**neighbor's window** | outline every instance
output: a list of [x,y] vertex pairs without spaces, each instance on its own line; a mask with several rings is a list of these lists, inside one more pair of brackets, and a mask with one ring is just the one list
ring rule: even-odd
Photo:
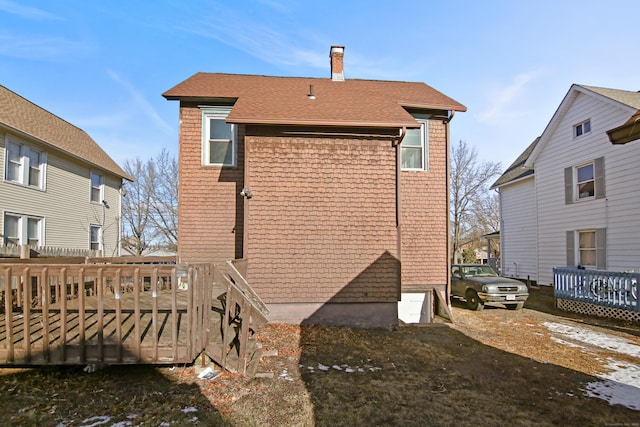
[[600,157],[589,162],[570,167],[565,168],[564,172],[565,180],[565,204],[572,204],[580,201],[600,199],[605,198],[605,168],[604,157]]
[[584,134],[590,133],[591,129],[590,120],[581,123],[575,126],[574,127],[574,137],[578,137]]
[[592,161],[591,163],[577,167],[576,168],[576,175],[577,195],[578,199],[590,198],[595,196],[595,184],[594,165]]
[[97,225],[90,225],[90,234],[89,238],[90,242],[89,247],[92,250],[102,250],[102,230],[101,226]]
[[401,167],[405,170],[428,170],[429,145],[428,144],[428,115],[414,115],[414,117],[420,124],[420,128],[408,129],[404,138],[401,144]]
[[232,166],[236,166],[236,152],[237,148],[236,135],[236,125],[232,124],[226,122],[226,118],[231,109],[230,107],[221,107],[217,108],[211,107],[203,110],[203,165]]
[[91,186],[91,190],[90,197],[91,202],[100,203],[104,200],[104,177],[101,175],[92,171],[90,175]]
[[606,249],[607,247],[606,228],[596,228],[598,229],[567,231],[566,234],[567,265],[571,266],[576,265],[581,265],[588,268],[594,268],[600,270],[606,270],[607,266],[607,258]]
[[6,139],[5,180],[23,185],[40,189],[44,189],[44,172],[46,161],[46,153],[24,144]]
[[586,267],[596,267],[596,255],[597,251],[596,246],[596,233],[595,229],[590,231],[578,231],[579,255],[579,260],[580,264]]
[[42,234],[43,220],[42,218],[18,214],[5,214],[4,219],[4,228],[5,244],[13,244],[15,245],[28,244],[33,247],[42,246],[43,244]]

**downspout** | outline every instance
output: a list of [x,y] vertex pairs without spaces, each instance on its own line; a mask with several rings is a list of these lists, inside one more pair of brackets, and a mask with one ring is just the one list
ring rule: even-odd
[[449,122],[454,118],[455,111],[451,110],[450,116],[443,120],[445,127],[446,151],[446,219],[446,233],[447,255],[446,285],[445,287],[447,303],[451,311],[450,297],[451,291],[451,280],[450,276],[452,252],[451,243],[450,202],[450,135]]
[[400,146],[406,134],[406,128],[404,125],[399,131],[398,139],[393,143],[396,149],[396,221],[397,243],[397,256],[399,268],[398,269],[398,283],[401,285],[399,286],[397,298],[399,302],[401,300],[402,286],[402,278],[401,273],[402,269],[401,254],[402,247],[401,216],[401,155]]

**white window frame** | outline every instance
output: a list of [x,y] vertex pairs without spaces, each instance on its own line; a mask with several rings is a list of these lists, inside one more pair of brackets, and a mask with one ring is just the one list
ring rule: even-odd
[[[590,229],[586,230],[577,230],[575,234],[576,236],[576,258],[579,262],[579,264],[585,267],[593,268],[593,269],[597,268],[597,261],[598,257],[597,248],[597,237],[595,229]],[[581,235],[588,233],[592,235],[593,246],[586,247],[581,247]],[[592,256],[594,263],[584,263],[583,252],[592,252],[594,256]]]
[[[429,149],[428,126],[429,115],[423,114],[414,114],[413,116],[418,123],[420,123],[420,128],[412,129],[420,132],[420,145],[419,149],[421,150],[420,158],[422,163],[420,167],[415,168],[411,167],[404,167],[402,159],[404,156],[404,152],[409,149],[416,150],[418,146],[408,146],[404,145],[404,139],[401,145],[401,170],[406,171],[429,171]],[[406,130],[410,131],[411,129]]]
[[[574,167],[574,175],[575,189],[576,201],[589,200],[595,199],[596,195],[595,180],[595,161],[591,161]],[[592,178],[588,180],[583,181],[579,181],[578,174],[578,170],[587,166],[591,166],[592,174]],[[588,183],[592,181],[593,191],[593,195],[588,195],[582,196],[580,192],[580,186]]]
[[573,127],[573,137],[576,138],[586,135],[591,133],[591,126],[590,119],[589,119],[577,124]]
[[[7,182],[41,190],[45,190],[45,182],[47,157],[45,151],[37,149],[16,139],[7,136],[5,139],[5,167],[4,180]],[[9,176],[11,164],[16,165],[18,169],[17,175],[17,179],[13,179]],[[38,170],[38,182],[33,185],[30,181],[32,170]],[[38,156],[38,163],[34,166],[31,160],[34,154]],[[17,153],[17,159],[12,159],[11,152]]]
[[[90,171],[90,202],[95,203],[101,204],[104,199],[104,175],[101,174],[95,171]],[[98,200],[94,200],[94,189],[98,189]],[[98,187],[94,186],[94,178],[95,176],[98,182]]]
[[[17,219],[17,242],[14,242],[19,245],[28,244],[32,247],[44,246],[44,218],[36,216],[21,214],[10,212],[5,212],[3,219],[3,230],[4,242],[5,244],[9,243],[6,230],[7,222],[7,218],[9,217]],[[37,228],[36,230],[37,236],[34,237],[29,235],[29,220],[33,221],[37,221]],[[35,240],[33,244],[30,241]]]
[[[221,120],[226,122],[226,118],[231,110],[230,106],[211,106],[207,107],[201,107],[202,113],[202,166],[234,167],[237,166],[237,126],[234,124],[228,124],[231,128],[231,139],[217,140],[211,138],[210,131],[210,120]],[[231,155],[232,159],[230,163],[216,163],[210,161],[211,148],[211,144],[220,143],[230,143],[232,152]]]
[[[90,224],[89,229],[89,250],[96,250],[103,251],[103,230],[101,225],[97,224]],[[97,240],[95,242],[92,238],[94,233],[94,229],[96,232],[96,236]],[[97,248],[94,248],[92,244],[97,243]]]

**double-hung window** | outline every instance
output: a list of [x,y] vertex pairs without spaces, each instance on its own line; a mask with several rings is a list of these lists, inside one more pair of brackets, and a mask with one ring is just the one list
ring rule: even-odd
[[224,166],[236,166],[237,148],[236,125],[226,122],[226,118],[232,107],[207,107],[202,109],[203,126],[202,133],[203,137],[202,146],[202,155],[203,165]]
[[565,203],[570,204],[587,200],[601,199],[605,197],[605,187],[604,158],[602,157],[585,163],[580,164],[576,166],[565,168],[564,174],[565,176]]
[[15,245],[28,244],[33,247],[43,246],[43,218],[19,214],[7,213],[4,216],[4,240],[5,244],[13,244]]
[[33,188],[44,189],[44,174],[46,162],[46,153],[29,146],[6,138],[5,173],[4,180]]
[[401,143],[401,168],[404,170],[428,170],[429,152],[428,129],[428,115],[420,114],[414,114],[413,116],[420,125],[420,127],[407,129],[406,134]]
[[89,240],[89,249],[94,250],[102,250],[102,227],[99,225],[90,225]]
[[97,173],[92,171],[90,174],[91,189],[90,194],[90,198],[91,202],[97,203],[101,203],[104,199],[104,179],[103,175]]
[[594,229],[574,230],[566,232],[567,250],[567,266],[579,265],[593,269],[606,269],[606,239],[606,228],[596,228]]

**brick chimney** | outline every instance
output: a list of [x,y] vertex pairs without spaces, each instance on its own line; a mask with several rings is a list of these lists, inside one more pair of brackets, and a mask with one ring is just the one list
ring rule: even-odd
[[334,81],[344,81],[344,66],[343,62],[344,50],[344,46],[332,46],[330,51],[331,65],[331,79]]

